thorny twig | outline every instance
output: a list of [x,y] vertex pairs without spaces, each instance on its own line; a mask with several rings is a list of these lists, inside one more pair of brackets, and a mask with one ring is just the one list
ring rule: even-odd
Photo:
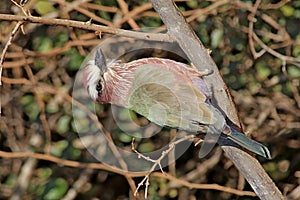
[[7,51],[10,45],[11,45],[14,38],[14,37],[21,26],[22,26],[23,22],[18,22],[15,26],[11,33],[7,42],[6,45],[5,45],[0,58],[0,85],[2,85],[1,77],[2,75],[2,70],[3,64],[5,57]]
[[[5,45],[0,58],[0,88],[2,84],[2,83],[1,79],[2,75],[3,64],[5,57],[7,51],[9,47],[12,43],[12,41],[17,32],[21,26],[22,26],[23,22],[18,22],[15,26],[11,33],[9,38],[6,44],[7,45]],[[1,114],[1,106],[2,108],[1,103],[1,98],[0,101],[0,116]]]
[[184,141],[190,140],[195,138],[195,136],[193,135],[187,135],[169,144],[168,149],[162,152],[160,157],[159,158],[155,160],[150,158],[150,157],[145,156],[136,150],[134,144],[134,137],[131,145],[132,151],[136,152],[139,158],[142,158],[153,163],[154,163],[147,173],[143,179],[138,185],[134,193],[134,196],[136,196],[138,191],[141,186],[145,183],[145,199],[147,199],[148,190],[149,184],[149,178],[150,174],[154,171],[157,166],[158,165],[162,173],[164,174],[161,164],[162,159],[164,159],[168,153],[174,149],[176,145]]
[[174,42],[174,41],[169,35],[161,33],[146,33],[127,30],[109,27],[108,26],[98,25],[93,23],[77,21],[74,20],[60,19],[44,18],[32,16],[23,16],[4,14],[0,14],[0,18],[1,20],[25,22],[38,23],[50,25],[58,25],[70,27],[83,29],[93,31],[95,31],[96,34],[105,33],[116,35],[117,34],[132,38],[142,39],[150,41],[153,40],[153,41]]

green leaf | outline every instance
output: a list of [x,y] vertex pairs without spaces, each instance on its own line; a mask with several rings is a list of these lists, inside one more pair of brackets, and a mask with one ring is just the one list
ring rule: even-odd
[[272,71],[270,67],[268,66],[266,62],[262,61],[263,62],[258,62],[255,66],[256,69],[259,76],[260,77],[264,80],[270,75]]
[[71,70],[78,70],[80,67],[84,59],[84,57],[74,48],[71,49],[71,50],[66,53],[66,54],[70,56],[70,59],[68,64],[68,68]]
[[17,178],[16,174],[10,174],[6,179],[4,183],[3,184],[7,186],[14,186],[15,182],[16,184]]
[[78,109],[74,109],[76,110],[73,110],[73,116],[76,116],[76,120],[73,120],[71,124],[73,130],[79,133],[83,133],[91,131],[95,128],[91,126],[91,125],[88,117],[84,111]]
[[295,46],[294,48],[293,46],[293,56],[298,57],[296,58],[300,58],[300,47],[299,46]]
[[150,152],[154,150],[155,148],[154,144],[151,142],[145,142],[147,143],[143,143],[139,145],[138,150],[142,153]]
[[292,77],[293,78],[300,78],[300,69],[297,67],[293,65],[291,66],[289,66],[288,69],[288,75]]
[[198,1],[196,0],[190,0],[185,3],[189,6],[189,7],[194,9],[198,7]]
[[35,121],[39,115],[40,111],[39,107],[35,101],[34,96],[32,95],[26,95],[22,97],[20,101],[20,104],[23,105],[23,108],[28,117],[29,117],[30,121]]
[[62,46],[68,41],[69,37],[68,33],[63,32],[61,33],[60,33],[56,35],[55,36],[53,40],[54,42],[55,40],[54,45],[56,47],[60,47]]
[[59,110],[59,106],[56,102],[52,101],[50,101],[46,106],[46,111],[49,113],[57,113]]
[[160,27],[162,23],[162,22],[159,18],[149,17],[144,17],[142,24],[143,23],[142,27],[143,25],[143,28],[152,27]]
[[212,31],[211,36],[211,46],[214,48],[218,47],[221,41],[222,41],[223,35],[223,29],[219,28],[220,29],[216,29]]
[[20,104],[24,106],[28,105],[34,101],[34,99],[33,95],[25,95],[21,98],[20,103]]
[[70,149],[70,152],[71,158],[75,160],[79,158],[81,154],[81,151],[77,149],[72,146]]
[[284,16],[289,17],[294,15],[295,9],[292,7],[288,5],[283,5],[285,6],[280,7],[280,9]]
[[58,119],[57,127],[56,131],[61,134],[65,133],[65,132],[69,131],[71,117],[69,115],[65,115],[61,117],[60,117],[59,121]]
[[52,12],[56,11],[56,10],[51,3],[47,0],[40,0],[36,3],[35,8],[36,12],[42,16]]
[[106,20],[112,21],[111,20],[111,18],[108,12],[103,11],[99,11],[99,13],[100,17]]
[[61,178],[57,178],[54,182],[54,185],[48,192],[44,197],[44,199],[48,200],[59,199],[63,197],[63,196],[66,192],[68,188],[68,184],[67,181]]
[[36,44],[34,45],[34,49],[40,52],[46,52],[52,49],[53,47],[53,42],[50,38],[46,37],[41,37],[43,38],[38,38]]
[[53,155],[58,157],[62,156],[63,152],[68,146],[69,143],[65,140],[63,140],[56,142],[51,148],[51,154],[53,154]]
[[170,189],[169,194],[170,197],[172,198],[176,198],[178,196],[178,192],[177,189]]
[[46,168],[42,168],[38,170],[38,172],[37,176],[42,179],[46,179],[50,177],[52,174],[53,173],[51,168],[47,167]]
[[129,135],[124,133],[120,133],[118,136],[119,136],[120,141],[124,143],[128,143],[132,141],[132,136]]

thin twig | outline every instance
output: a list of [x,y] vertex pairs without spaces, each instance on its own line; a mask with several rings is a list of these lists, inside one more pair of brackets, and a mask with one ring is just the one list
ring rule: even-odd
[[32,90],[33,90],[35,98],[40,109],[40,116],[39,116],[42,123],[43,128],[45,133],[45,144],[44,151],[46,154],[50,154],[51,146],[51,130],[48,121],[46,117],[46,107],[44,102],[40,95],[41,91],[40,89],[36,87],[37,82],[36,78],[33,73],[29,65],[28,64],[25,66],[25,70],[33,86]]
[[260,4],[261,0],[257,0],[254,5],[252,10],[248,17],[249,19],[248,36],[249,45],[251,52],[255,59],[256,59],[261,56],[266,52],[265,49],[262,50],[258,53],[256,52],[253,41],[253,37],[252,37],[254,32],[253,30],[254,22],[256,21],[255,16],[258,8]]
[[[10,45],[11,45],[14,38],[17,32],[22,25],[24,23],[19,21],[15,26],[11,33],[5,46],[4,47],[4,48],[1,55],[0,62],[0,85],[2,85],[1,76],[2,76],[2,72],[3,64],[5,57],[7,51]],[[1,110],[0,108],[0,112],[1,114]]]
[[[117,0],[118,3],[120,7],[123,14],[125,15],[129,13],[128,6],[128,4],[123,0]],[[131,18],[129,18],[128,21],[129,25],[135,30],[138,30],[139,28],[138,24]]]
[[212,189],[225,192],[229,192],[229,193],[241,196],[256,196],[256,194],[254,192],[250,191],[244,191],[235,189],[220,185],[216,184],[202,184],[192,183],[188,181],[187,181],[181,177],[177,178],[166,173],[164,174],[157,172],[153,172],[151,175],[151,176],[168,179],[168,180],[173,181],[180,186],[184,186],[189,188],[202,189]]
[[133,18],[131,17],[138,16],[142,13],[152,8],[152,4],[150,3],[146,3],[140,6],[135,8],[129,12],[126,13],[122,19],[118,22],[117,21],[117,25],[120,25],[131,19]]
[[292,63],[298,66],[299,68],[300,66],[300,59],[295,57],[287,56],[283,55],[272,49],[267,46],[264,42],[260,40],[258,36],[254,33],[253,32],[253,37],[256,42],[264,49],[269,53],[274,56],[282,60],[283,61],[283,65],[287,62]]
[[[15,26],[11,33],[9,38],[6,44],[7,45],[5,45],[0,58],[0,88],[2,85],[2,77],[3,63],[5,59],[5,56],[9,47],[12,43],[14,37],[21,26],[22,26],[23,22],[18,22]],[[0,117],[2,112],[1,98],[0,99]]]
[[217,0],[219,1],[214,1],[214,3],[204,8],[199,9],[191,11],[192,12],[194,13],[190,16],[186,18],[187,22],[190,22],[196,19],[200,16],[210,12],[213,10],[217,9],[217,8],[222,6],[230,2],[229,0]]
[[162,173],[165,174],[165,173],[162,168],[161,163],[162,160],[174,149],[176,145],[184,141],[190,140],[195,138],[195,136],[193,135],[187,135],[175,141],[170,143],[168,147],[169,147],[168,149],[164,150],[159,158],[155,160],[150,158],[150,157],[145,156],[136,150],[134,144],[134,138],[132,141],[132,152],[133,150],[137,154],[139,158],[142,158],[153,163],[154,163],[140,183],[138,185],[135,192],[134,191],[134,196],[136,196],[139,189],[145,182],[145,199],[147,198],[149,182],[149,178],[150,174],[154,171],[157,166],[158,165]]
[[104,19],[100,17],[99,17],[93,13],[88,10],[85,9],[80,6],[80,2],[79,4],[76,4],[70,3],[64,0],[51,0],[55,2],[56,2],[65,7],[72,10],[75,10],[87,16],[95,21],[99,22],[99,23],[112,27],[115,25],[113,23]]
[[[28,50],[27,49],[21,52],[9,52],[6,54],[6,58],[13,58],[17,60],[18,61],[8,61],[3,64],[3,68],[15,68],[23,66],[25,64],[30,64],[35,60],[31,58],[30,57],[49,57],[65,52],[69,50],[73,47],[80,46],[94,46],[98,44],[99,44],[100,40],[98,39],[84,40],[78,39],[80,40],[73,40],[65,43],[63,46],[54,48],[46,52],[39,52]],[[30,58],[24,58],[24,55],[29,57]]]
[[97,10],[101,11],[114,13],[118,12],[119,9],[115,7],[114,7],[99,5],[91,3],[85,3],[81,4],[81,6],[86,7],[90,9]]
[[292,0],[282,0],[280,1],[279,2],[274,4],[268,3],[264,4],[260,6],[260,9],[265,10],[274,9],[278,9],[285,5],[286,4]]
[[75,180],[71,187],[66,194],[62,199],[63,200],[71,200],[75,199],[79,192],[82,191],[84,185],[88,182],[91,175],[93,171],[94,170],[88,169],[84,169],[80,174],[76,181]]

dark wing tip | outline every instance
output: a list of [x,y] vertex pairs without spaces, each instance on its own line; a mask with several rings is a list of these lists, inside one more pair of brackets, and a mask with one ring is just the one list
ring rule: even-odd
[[264,156],[267,160],[271,160],[272,158],[269,150],[266,146],[262,146],[262,149],[264,153],[264,155],[263,158]]

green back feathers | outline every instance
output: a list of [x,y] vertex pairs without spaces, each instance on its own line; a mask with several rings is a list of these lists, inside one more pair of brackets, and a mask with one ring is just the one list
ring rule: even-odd
[[134,81],[128,101],[128,107],[138,113],[144,116],[153,122],[159,125],[180,128],[189,131],[199,131],[199,126],[192,122],[198,122],[206,124],[213,124],[216,120],[213,114],[206,103],[206,96],[204,95],[195,87],[190,79],[182,74],[168,69],[163,65],[154,64],[156,65],[152,65],[146,64],[139,67],[135,70]]

